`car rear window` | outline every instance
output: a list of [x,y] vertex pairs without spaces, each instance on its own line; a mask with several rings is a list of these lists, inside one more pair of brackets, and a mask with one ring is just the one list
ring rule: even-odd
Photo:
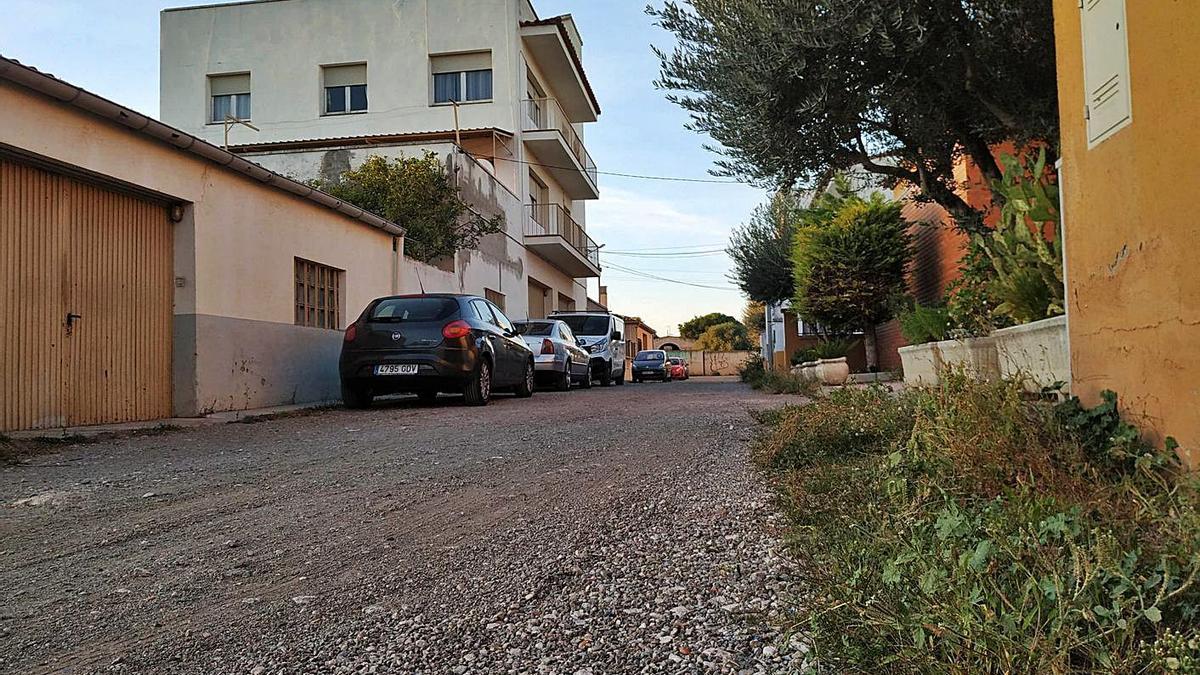
[[664,361],[664,354],[660,351],[643,351],[637,353],[634,360],[643,361]]
[[609,332],[610,321],[608,316],[598,315],[575,315],[567,316],[555,317],[568,325],[574,334],[582,336],[596,336],[600,335],[607,336]]
[[516,324],[519,332],[523,335],[543,337],[553,335],[554,324],[550,322],[526,322]]
[[379,301],[373,309],[370,315],[370,320],[393,323],[416,322],[430,322],[443,321],[456,315],[459,309],[457,301],[450,298],[392,298]]

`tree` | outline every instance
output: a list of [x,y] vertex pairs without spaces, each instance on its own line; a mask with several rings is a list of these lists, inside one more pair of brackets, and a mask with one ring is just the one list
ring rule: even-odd
[[737,351],[748,350],[752,348],[745,326],[738,322],[732,321],[709,326],[695,343],[695,348],[699,350],[714,351]]
[[504,227],[504,214],[488,218],[474,211],[461,199],[460,192],[435,154],[428,151],[423,157],[406,157],[389,160],[380,156],[371,156],[358,168],[346,172],[336,181],[315,180],[310,184],[346,202],[395,222],[406,229],[405,252],[408,257],[424,261],[454,254],[457,250],[476,248],[482,236],[501,232]]
[[742,321],[747,330],[748,337],[752,343],[758,343],[765,326],[765,306],[762,302],[749,301],[743,310]]
[[840,334],[863,330],[869,367],[877,367],[875,326],[891,317],[894,300],[904,291],[906,267],[911,255],[911,239],[905,222],[900,215],[901,205],[876,195],[869,201],[857,200],[846,204],[832,221],[824,225],[809,225],[797,233],[794,260],[797,286],[793,306],[801,317]]
[[692,339],[698,339],[709,327],[720,324],[729,323],[739,323],[734,317],[721,313],[711,313],[702,316],[698,316],[680,325],[680,335],[685,338]]
[[750,300],[765,303],[779,302],[790,298],[795,290],[790,256],[800,208],[797,198],[789,192],[777,192],[768,203],[757,208],[748,223],[734,229],[726,250],[732,261],[733,269],[731,278]]
[[689,127],[718,141],[723,155],[718,173],[773,187],[814,187],[828,170],[859,165],[889,180],[918,186],[924,196],[946,207],[965,230],[981,230],[981,217],[955,191],[954,164],[963,154],[971,158],[988,180],[998,180],[1002,173],[990,150],[997,142],[1059,139],[1052,0],[688,0],[686,6],[673,0],[647,11],[677,39],[672,51],[655,50],[662,63],[657,85],[692,116]]

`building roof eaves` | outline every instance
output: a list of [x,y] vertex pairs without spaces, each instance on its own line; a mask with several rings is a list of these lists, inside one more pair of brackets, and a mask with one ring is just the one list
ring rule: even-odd
[[44,95],[98,117],[117,123],[134,131],[220,166],[243,174],[261,183],[296,195],[368,225],[397,236],[404,236],[404,230],[402,226],[261,166],[197,137],[170,126],[54,76],[0,54],[0,78]]

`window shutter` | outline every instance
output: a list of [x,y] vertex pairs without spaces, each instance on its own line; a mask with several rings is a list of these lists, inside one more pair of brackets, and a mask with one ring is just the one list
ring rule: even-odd
[[324,86],[329,87],[361,85],[367,84],[367,63],[350,65],[334,66],[327,66],[323,68],[324,76]]
[[1131,104],[1125,0],[1082,0],[1082,32],[1087,124],[1089,148],[1093,148],[1131,122]]
[[442,73],[492,69],[491,51],[485,51],[468,53],[435,55],[430,56],[432,69],[432,73],[437,74]]
[[241,73],[243,74],[209,76],[210,92],[212,96],[251,93],[251,78],[250,73]]

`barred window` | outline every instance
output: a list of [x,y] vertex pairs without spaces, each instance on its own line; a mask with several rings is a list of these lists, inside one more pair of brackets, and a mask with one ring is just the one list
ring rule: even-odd
[[335,268],[295,257],[295,325],[329,329],[340,329],[342,322],[340,296],[343,271]]

